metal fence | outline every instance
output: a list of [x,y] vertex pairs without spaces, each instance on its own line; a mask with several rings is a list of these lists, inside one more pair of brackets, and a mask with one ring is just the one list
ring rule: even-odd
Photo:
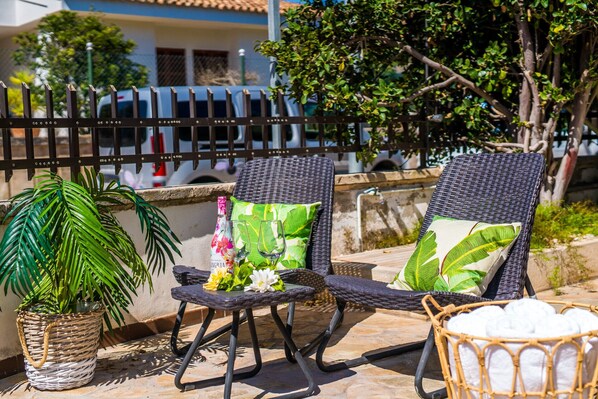
[[[251,159],[256,157],[289,156],[312,156],[317,154],[357,152],[361,150],[360,125],[363,121],[355,117],[339,115],[307,115],[303,106],[298,104],[298,115],[285,115],[284,96],[280,93],[274,98],[280,112],[278,116],[271,116],[270,100],[266,92],[260,91],[258,100],[252,99],[248,90],[243,91],[243,109],[239,116],[234,114],[231,91],[227,89],[224,104],[226,117],[216,116],[213,92],[207,88],[207,115],[199,115],[196,106],[196,93],[189,87],[188,114],[182,117],[177,106],[172,107],[170,118],[158,117],[158,91],[154,88],[150,89],[149,114],[142,116],[138,89],[132,88],[132,108],[129,116],[119,115],[117,89],[111,88],[110,116],[104,118],[98,110],[98,95],[93,87],[87,92],[89,111],[80,113],[77,90],[72,86],[67,87],[66,117],[55,117],[53,92],[49,86],[45,88],[46,117],[36,117],[31,110],[31,94],[27,85],[22,87],[24,117],[10,116],[7,89],[0,81],[0,133],[2,140],[3,158],[0,162],[0,170],[4,171],[6,181],[10,180],[15,170],[27,170],[27,178],[31,181],[37,170],[46,169],[53,171],[63,167],[70,168],[71,176],[77,175],[82,167],[89,166],[99,169],[101,165],[114,165],[117,174],[123,164],[135,164],[138,174],[144,163],[154,163],[158,169],[160,163],[172,162],[176,171],[183,161],[192,161],[194,170],[201,160],[211,160],[212,168],[220,159],[228,159],[231,166],[238,158]],[[425,139],[409,140],[423,119],[416,116],[401,116],[392,120],[386,128],[388,139],[382,147],[387,151],[408,150],[425,150]],[[284,129],[299,129],[300,146],[288,147],[286,134],[281,134],[279,148],[271,148],[269,144],[276,126]],[[34,138],[34,129],[47,128],[47,154],[35,154],[34,142],[44,139]],[[16,129],[24,129],[24,157],[13,157],[14,138],[10,134]],[[68,156],[57,155],[57,129],[66,129],[68,133]],[[152,133],[164,127],[173,127],[171,151],[165,153],[160,135]],[[80,137],[83,133],[91,138],[91,154],[81,154]],[[191,141],[190,151],[181,152],[180,139],[183,128]],[[125,128],[130,135],[129,145],[135,150],[122,154],[122,139]],[[106,131],[109,131],[109,146],[113,149],[110,155],[101,155],[100,146],[106,146]],[[152,153],[141,153],[143,139],[153,141]],[[179,93],[170,89],[171,103],[176,104]],[[254,136],[261,135],[261,148],[254,148]],[[308,130],[311,135],[312,146],[307,146]],[[420,138],[425,137],[425,129],[421,129]]]

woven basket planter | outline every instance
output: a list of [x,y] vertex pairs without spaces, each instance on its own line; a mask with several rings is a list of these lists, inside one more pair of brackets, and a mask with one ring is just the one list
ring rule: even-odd
[[104,309],[90,312],[54,315],[22,311],[17,315],[17,325],[19,337],[25,358],[25,366],[27,378],[32,386],[41,390],[61,390],[75,388],[89,383],[93,378],[95,369]]

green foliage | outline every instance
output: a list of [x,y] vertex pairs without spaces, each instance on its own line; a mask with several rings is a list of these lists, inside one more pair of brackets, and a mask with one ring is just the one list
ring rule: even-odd
[[[167,259],[174,263],[173,254],[180,254],[176,244],[180,242],[170,229],[162,212],[135,193],[132,188],[112,182],[104,187],[103,175],[87,170],[79,176],[79,183],[65,180],[58,175],[49,173],[42,176],[33,189],[26,189],[12,199],[12,207],[5,220],[11,219],[0,244],[0,285],[4,285],[5,294],[10,290],[23,299],[19,309],[35,307],[36,311],[61,314],[75,312],[77,301],[99,301],[107,308],[106,323],[111,327],[110,318],[120,325],[124,320],[123,313],[131,303],[138,287],[147,283],[152,290],[151,272],[164,272]],[[136,250],[134,242],[111,211],[111,205],[132,205],[138,217],[145,240],[146,264]]]
[[[242,291],[246,287],[250,285],[252,281],[251,281],[250,277],[256,268],[250,262],[246,262],[235,266],[232,273],[228,273],[225,277],[220,280],[217,289],[227,291],[225,292],[236,291]],[[285,291],[285,285],[282,279],[280,277],[271,287],[276,291]],[[262,269],[269,268],[268,266],[263,266],[256,269]]]
[[9,79],[12,86],[7,89],[8,94],[9,110],[12,115],[22,117],[24,114],[24,106],[22,92],[22,83],[25,83],[31,90],[31,110],[34,111],[42,107],[43,101],[42,95],[36,90],[35,83],[35,74],[27,71],[16,71]]
[[22,65],[39,74],[38,78],[51,86],[55,94],[55,107],[57,112],[63,112],[66,104],[66,86],[71,83],[86,88],[88,84],[86,43],[91,42],[93,46],[93,83],[101,95],[111,84],[119,88],[127,88],[133,85],[143,86],[148,83],[147,76],[148,72],[145,67],[132,61],[128,57],[134,51],[135,43],[131,40],[125,40],[121,31],[116,25],[103,23],[97,14],[80,15],[70,11],[61,11],[42,18],[36,31],[19,33],[13,40],[19,47],[14,54],[14,59],[17,65]]
[[219,283],[217,289],[220,290],[224,290],[228,292],[236,290],[242,290],[251,283],[250,277],[254,269],[255,269],[251,263],[246,262],[239,265],[236,265],[233,270],[233,273],[228,273]]
[[[390,230],[381,232],[370,232],[363,238],[363,249],[365,250],[389,248],[390,247],[405,245],[417,242],[423,219],[419,219],[415,225],[403,235],[401,235],[395,231]],[[344,240],[347,241],[352,239],[350,230],[345,232]]]
[[[281,40],[277,42],[264,41],[256,48],[265,55],[277,57],[277,72],[289,76],[280,86],[303,103],[316,94],[322,94],[322,112],[342,112],[365,117],[373,127],[372,136],[362,155],[369,160],[387,138],[384,126],[391,117],[409,113],[442,114],[442,122],[429,124],[430,143],[447,147],[436,152],[439,157],[445,155],[464,143],[493,148],[487,142],[522,140],[529,129],[532,144],[545,139],[549,153],[556,124],[552,119],[563,118],[561,111],[573,105],[573,98],[586,103],[593,98],[584,95],[598,88],[598,59],[596,50],[598,39],[598,2],[594,0],[536,0],[523,2],[512,0],[460,0],[448,2],[413,0],[373,0],[335,1],[311,0],[299,7],[288,10]],[[414,138],[416,130],[403,131],[404,138]],[[529,32],[523,41],[519,34]],[[586,119],[584,112],[575,118]],[[525,95],[523,88],[534,93]]]
[[594,203],[589,201],[566,204],[542,204],[538,206],[535,217],[531,241],[531,247],[534,251],[552,247],[556,244],[567,244],[573,241],[577,237],[583,236],[589,234],[598,235],[598,206]]

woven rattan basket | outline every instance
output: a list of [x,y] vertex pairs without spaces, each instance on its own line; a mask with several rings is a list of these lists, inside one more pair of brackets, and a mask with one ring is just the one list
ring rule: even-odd
[[[596,362],[598,347],[598,331],[590,331],[586,333],[564,336],[556,338],[510,339],[479,337],[451,332],[446,329],[446,323],[452,317],[464,312],[469,312],[483,306],[495,305],[503,306],[511,301],[500,301],[486,302],[457,306],[451,305],[442,307],[428,294],[421,302],[431,318],[440,361],[448,395],[452,399],[488,398],[497,399],[518,398],[537,399],[552,398],[556,399],[595,398],[597,393],[598,368]],[[573,308],[584,309],[598,315],[598,307],[592,305],[554,301],[545,301],[561,313]]]
[[44,314],[26,311],[19,312],[17,318],[17,325],[19,337],[25,358],[25,366],[27,378],[32,386],[41,390],[61,390],[75,388],[86,384],[93,379],[96,363],[101,331],[103,310],[68,314]]

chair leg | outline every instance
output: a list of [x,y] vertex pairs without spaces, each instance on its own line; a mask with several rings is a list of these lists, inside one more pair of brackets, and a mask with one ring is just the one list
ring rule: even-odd
[[[305,357],[309,357],[313,352],[319,345],[323,339],[325,335],[326,331],[323,331],[317,336],[312,340],[299,349],[300,353]],[[291,303],[293,304],[289,304],[287,316],[287,331],[291,337],[292,335],[292,329],[294,317],[295,309],[295,303]],[[284,347],[285,349],[285,355],[288,361],[292,363],[296,363],[296,362],[292,353],[285,343]],[[340,325],[342,321],[342,317],[336,325],[335,329]]]
[[337,371],[350,368],[369,363],[373,361],[423,348],[425,341],[416,342],[403,345],[389,350],[377,352],[370,354],[364,355],[358,358],[349,360],[342,362],[330,363],[326,364],[322,358],[329,342],[332,334],[343,317],[344,309],[347,303],[337,300],[337,309],[331,320],[328,328],[325,332],[316,354],[316,362],[320,370],[327,372]]
[[289,394],[278,396],[277,399],[291,399],[304,398],[313,395],[318,389],[318,388],[309,369],[305,360],[293,341],[291,335],[288,333],[287,328],[280,318],[277,311],[277,306],[271,306],[271,314],[279,330],[283,337],[285,344],[293,354],[295,361],[296,361],[308,382],[308,387],[306,390]]
[[525,288],[527,293],[530,298],[537,299],[537,297],[534,289],[530,279],[529,280],[529,276],[526,276],[525,281]]
[[433,328],[431,328],[427,338],[416,370],[414,383],[417,394],[423,399],[439,399],[447,397],[447,390],[444,388],[430,392],[426,392],[423,387],[423,379],[425,370],[430,356],[434,351],[435,347],[434,334]]
[[[288,304],[287,313],[287,317],[286,330],[288,335],[292,337],[292,332],[296,303],[292,302]],[[284,346],[285,356],[287,360],[291,363],[296,363],[296,361],[291,350],[287,345],[285,340]]]
[[[191,344],[187,344],[180,348],[178,348],[178,337],[186,308],[187,302],[182,301],[179,307],[171,335],[170,342],[171,351],[178,357],[184,356],[190,348]],[[221,327],[206,335],[199,344],[200,345],[213,340],[219,337],[225,333],[231,330],[232,323]],[[247,315],[245,312],[240,318],[239,323],[244,323],[247,319]]]
[[236,355],[236,350],[238,331],[240,320],[239,311],[233,311],[233,320],[230,327],[231,331],[230,343],[227,370],[225,376],[185,383],[182,383],[181,380],[194,354],[200,345],[204,340],[205,333],[214,316],[214,310],[210,308],[208,314],[190,348],[186,354],[180,367],[175,376],[175,385],[183,391],[187,391],[207,386],[221,384],[225,384],[225,391],[224,395],[225,399],[230,398],[232,382],[238,380],[251,377],[257,374],[262,367],[262,363],[253,316],[251,310],[245,311],[248,322],[256,364],[250,371],[234,374],[234,363]]

